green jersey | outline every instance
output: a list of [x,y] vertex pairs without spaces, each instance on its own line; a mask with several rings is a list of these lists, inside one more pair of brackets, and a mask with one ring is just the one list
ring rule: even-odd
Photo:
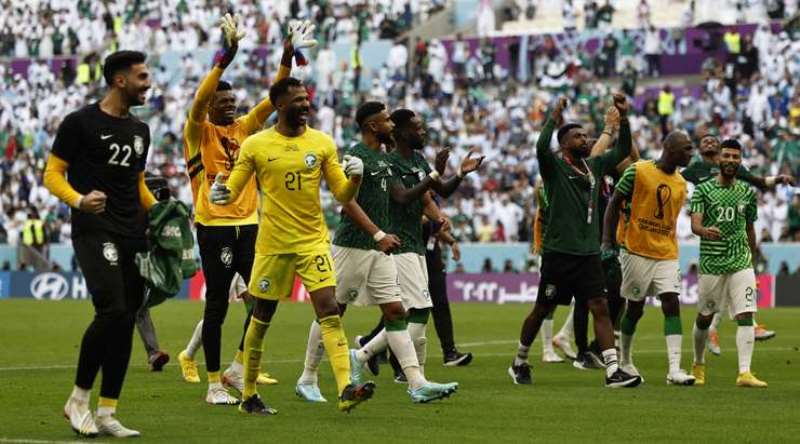
[[[696,186],[716,177],[719,173],[719,166],[711,162],[709,162],[701,158],[693,162],[684,169],[681,173],[684,178]],[[746,167],[740,165],[736,174],[736,178],[757,186],[756,177],[752,175]]]
[[719,275],[734,273],[752,266],[752,253],[749,245],[746,227],[748,223],[753,223],[757,218],[756,194],[750,186],[738,180],[729,186],[722,186],[716,179],[706,181],[696,188],[691,200],[691,212],[703,214],[702,223],[704,227],[718,227],[721,233],[721,240],[700,239],[700,273],[705,274]]
[[598,206],[601,190],[603,186],[604,176],[613,174],[617,165],[630,154],[631,146],[630,128],[626,119],[621,123],[619,141],[616,147],[602,155],[586,159],[586,165],[590,172],[585,175],[564,159],[556,156],[549,147],[555,123],[548,119],[537,142],[537,155],[541,175],[544,181],[548,207],[542,250],[546,252],[556,252],[577,255],[592,255],[600,253],[600,221],[603,215]]
[[[425,255],[425,243],[423,237],[422,217],[423,213],[423,200],[420,198],[406,205],[402,205],[394,202],[390,206],[390,216],[392,228],[392,233],[400,237],[401,245],[394,252],[398,254],[413,252],[421,255]],[[396,150],[388,155],[395,176],[400,180],[404,187],[408,189],[413,187],[423,180],[431,171],[430,167],[425,159],[419,153],[415,152],[410,160],[405,158]]]
[[[389,207],[390,196],[388,190],[393,177],[388,156],[384,152],[371,149],[362,143],[358,143],[346,151],[350,155],[360,158],[365,166],[362,180],[356,201],[374,224],[384,231],[388,232],[390,228]],[[341,216],[341,221],[335,235],[334,244],[339,246],[369,250],[376,249],[377,245],[372,236],[363,230],[348,216],[343,212]]]

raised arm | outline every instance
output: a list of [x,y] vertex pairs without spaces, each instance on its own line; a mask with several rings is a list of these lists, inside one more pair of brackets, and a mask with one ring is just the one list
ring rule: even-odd
[[471,149],[462,161],[462,162],[456,175],[443,182],[434,182],[431,187],[437,194],[447,199],[459,186],[465,175],[477,170],[484,160],[485,156],[473,157],[473,154],[477,153],[477,149]]
[[555,172],[556,164],[556,159],[555,155],[550,148],[551,141],[554,129],[563,123],[563,119],[562,114],[567,105],[567,99],[564,97],[560,97],[543,126],[536,145],[536,153],[540,168],[540,173],[545,180]]
[[619,134],[616,146],[611,151],[606,153],[602,156],[604,169],[604,174],[614,174],[617,166],[627,158],[631,154],[632,146],[632,138],[629,123],[627,116],[629,105],[624,95],[620,94],[614,94],[614,100],[615,106],[620,114],[620,121]]
[[614,133],[619,130],[620,118],[619,112],[615,106],[609,106],[605,115],[605,123],[603,131],[593,146],[591,152],[590,156],[598,156],[604,154],[611,145]]

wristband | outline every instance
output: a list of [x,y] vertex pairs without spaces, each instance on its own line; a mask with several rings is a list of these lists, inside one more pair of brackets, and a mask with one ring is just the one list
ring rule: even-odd
[[457,172],[457,174],[456,174],[459,179],[463,179],[464,175],[463,171],[460,165]]
[[440,177],[440,175],[438,171],[434,170],[427,175],[434,181],[438,181]]
[[80,196],[74,203],[74,208],[79,209],[81,209],[80,208],[85,196],[81,195]]
[[609,137],[613,137],[613,133],[609,130],[605,130],[601,133],[603,134],[607,134]]
[[373,237],[373,238],[375,242],[379,242],[382,240],[386,237],[386,233],[380,230],[374,234]]
[[772,187],[775,186],[777,180],[775,176],[770,176],[765,178],[765,183],[768,187]]

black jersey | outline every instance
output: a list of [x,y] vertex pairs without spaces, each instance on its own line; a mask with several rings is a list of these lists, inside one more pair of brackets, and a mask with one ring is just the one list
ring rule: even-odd
[[146,225],[145,213],[140,201],[138,183],[140,173],[144,170],[150,142],[149,126],[132,115],[122,119],[102,112],[98,103],[93,103],[67,115],[59,127],[51,152],[68,163],[67,180],[74,189],[84,195],[94,190],[105,192],[107,198],[105,212],[95,215],[72,208],[72,237],[96,230],[104,230],[130,237],[144,237]]

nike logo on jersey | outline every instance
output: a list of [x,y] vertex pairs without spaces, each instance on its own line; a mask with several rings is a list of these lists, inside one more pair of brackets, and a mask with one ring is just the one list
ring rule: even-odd
[[277,160],[279,158],[268,158],[267,161],[270,162]]
[[100,136],[101,140],[106,140],[112,137],[113,135],[114,134],[103,135],[101,134]]

